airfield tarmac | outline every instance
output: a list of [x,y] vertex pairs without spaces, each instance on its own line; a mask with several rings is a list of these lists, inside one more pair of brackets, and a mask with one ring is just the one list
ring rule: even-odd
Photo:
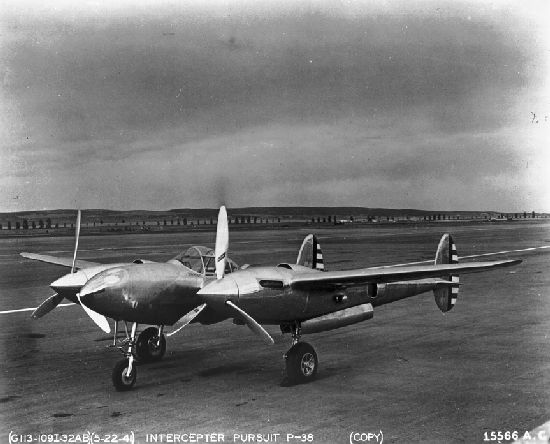
[[[284,352],[289,348],[290,337],[281,335],[277,327],[267,326],[277,342],[269,348],[245,327],[226,322],[212,326],[190,325],[168,341],[167,353],[162,362],[140,366],[134,391],[117,393],[111,383],[111,368],[122,356],[108,347],[109,341],[78,306],[58,308],[40,320],[32,321],[29,312],[0,315],[0,344],[2,356],[0,383],[0,443],[8,442],[8,434],[75,434],[90,431],[103,435],[133,432],[137,442],[146,442],[146,434],[224,433],[225,442],[234,442],[232,434],[271,434],[272,442],[304,442],[297,439],[287,440],[287,434],[312,434],[314,443],[349,443],[351,433],[383,433],[385,443],[408,443],[485,442],[485,431],[530,431],[550,418],[550,250],[501,256],[525,259],[521,266],[463,276],[457,306],[445,316],[438,310],[430,293],[378,308],[372,320],[338,330],[302,337],[316,348],[320,362],[319,378],[311,384],[292,387],[280,387]],[[442,224],[411,226],[321,228],[317,231],[328,269],[342,269],[432,259],[442,232],[453,232],[460,256],[550,244],[550,223],[502,223],[464,225]],[[0,239],[0,311],[36,306],[52,293],[47,285],[67,271],[62,267],[26,260],[17,254],[23,250],[71,257],[73,239],[66,236]],[[213,245],[215,233],[193,233],[87,236],[80,238],[79,258],[103,262],[115,262],[138,258],[166,261],[188,245]],[[230,231],[230,256],[239,263],[270,264],[295,261],[297,251],[308,228],[280,230]]]

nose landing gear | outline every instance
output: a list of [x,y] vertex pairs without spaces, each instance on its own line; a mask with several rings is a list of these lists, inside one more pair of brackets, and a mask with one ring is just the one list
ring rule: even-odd
[[163,332],[164,326],[154,327],[150,327],[141,332],[136,341],[136,332],[138,324],[134,322],[130,332],[122,343],[118,348],[125,357],[117,363],[113,369],[112,376],[112,382],[117,391],[126,391],[131,389],[135,384],[137,376],[137,363],[153,362],[161,360],[165,353],[166,349],[166,341]]
[[130,335],[126,344],[127,348],[124,350],[124,345],[119,347],[125,358],[119,361],[115,366],[112,373],[112,381],[114,386],[117,391],[126,391],[131,389],[135,384],[137,376],[136,361],[135,353],[136,347],[136,342],[135,338],[138,323],[133,323]]

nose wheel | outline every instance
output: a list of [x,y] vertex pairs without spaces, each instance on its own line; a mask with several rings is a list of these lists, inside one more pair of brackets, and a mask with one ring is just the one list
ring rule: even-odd
[[134,386],[136,382],[137,374],[136,366],[134,364],[128,373],[130,365],[129,360],[125,358],[117,362],[113,369],[112,376],[112,381],[117,391],[126,391],[130,390]]

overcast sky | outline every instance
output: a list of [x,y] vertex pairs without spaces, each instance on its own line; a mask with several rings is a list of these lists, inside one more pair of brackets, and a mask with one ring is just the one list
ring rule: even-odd
[[119,2],[100,0],[92,2],[6,1],[0,13],[2,85],[0,103],[0,211],[65,208],[163,209],[187,207],[308,205],[313,206],[360,206],[451,210],[550,211],[550,10],[545,1],[497,2],[418,1],[320,2],[297,1]]

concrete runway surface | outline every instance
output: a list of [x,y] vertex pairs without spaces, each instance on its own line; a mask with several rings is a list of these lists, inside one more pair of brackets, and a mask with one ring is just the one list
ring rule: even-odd
[[[9,442],[9,435],[68,434],[95,432],[101,438],[133,432],[136,442],[145,442],[153,434],[224,433],[224,442],[253,442],[245,434],[262,434],[273,443],[300,442],[349,443],[351,433],[383,433],[383,443],[486,442],[486,431],[529,431],[550,419],[550,249],[502,256],[525,259],[520,266],[460,277],[462,283],[457,306],[445,316],[438,310],[430,293],[378,308],[372,320],[343,329],[302,337],[316,348],[320,362],[319,378],[313,383],[294,387],[280,387],[284,353],[289,347],[291,337],[281,335],[277,327],[267,326],[277,343],[268,348],[244,326],[237,326],[228,321],[212,326],[190,325],[168,341],[167,354],[162,362],[140,366],[134,391],[117,393],[111,383],[111,369],[122,355],[107,346],[110,339],[99,330],[78,306],[58,308],[40,320],[32,321],[28,312],[0,315],[1,374],[0,379],[0,442]],[[447,230],[454,235],[459,255],[550,245],[550,223],[502,223],[466,225],[441,224],[408,226],[322,228],[317,231],[328,269],[343,269],[405,262],[433,258],[441,234]],[[17,254],[23,251],[72,256],[72,238],[37,238],[0,239],[0,311],[36,306],[52,293],[48,284],[68,271],[62,267],[26,260]],[[188,245],[213,245],[215,233],[82,236],[79,258],[109,263],[138,258],[166,261]],[[300,243],[309,230],[305,229],[240,231],[230,232],[230,256],[239,263],[266,264],[295,261]],[[289,438],[286,434],[304,435],[305,440]]]

